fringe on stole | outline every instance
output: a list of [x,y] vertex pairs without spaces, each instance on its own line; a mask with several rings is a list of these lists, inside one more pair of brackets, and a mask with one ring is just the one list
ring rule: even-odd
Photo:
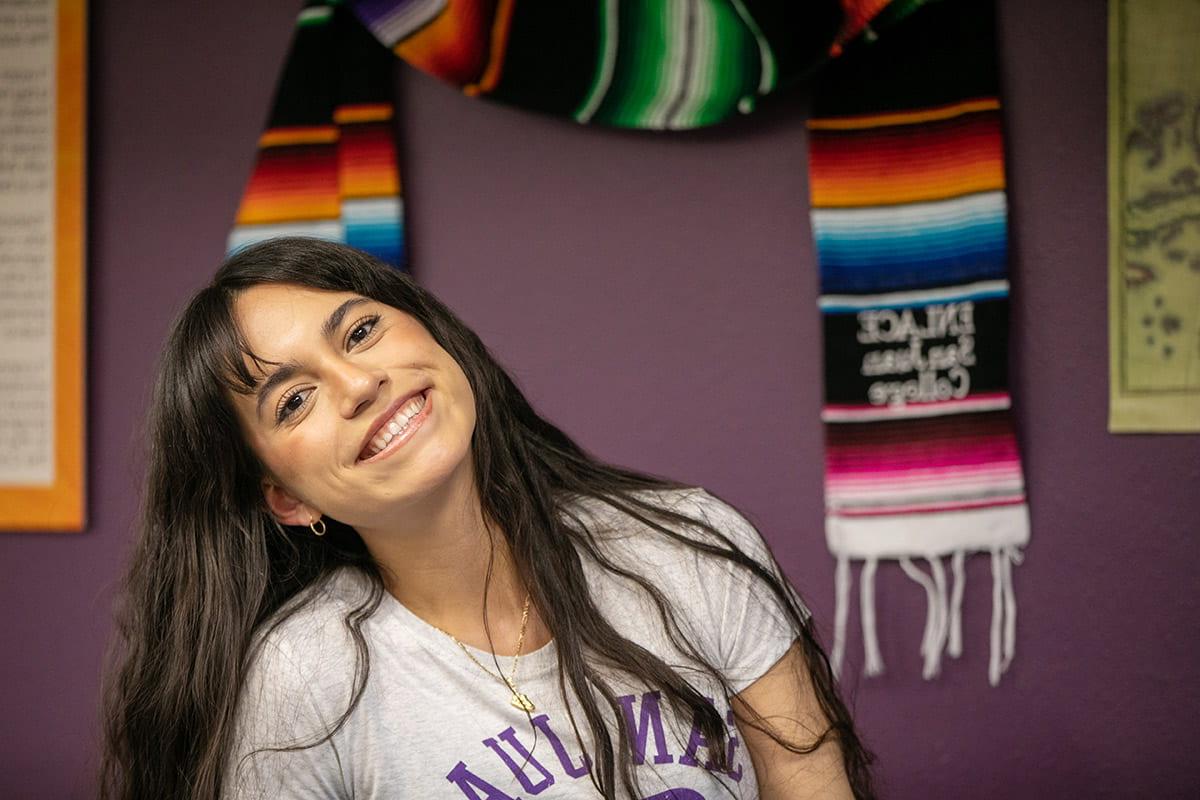
[[[908,556],[897,560],[905,574],[925,590],[927,601],[926,623],[920,647],[924,679],[931,680],[940,673],[942,653],[956,659],[963,653],[961,610],[965,583],[965,549],[953,551],[950,557],[953,582],[948,591],[945,571],[941,556],[931,554],[925,557],[930,566],[929,575],[917,567]],[[1013,586],[1012,565],[1022,563],[1023,555],[1015,545],[990,549],[993,581],[988,679],[992,687],[997,686],[1013,660],[1015,651],[1016,600]],[[884,669],[877,632],[874,582],[879,558],[864,558],[860,579],[860,600],[861,622],[864,644],[863,674],[870,677],[881,675]],[[835,675],[840,675],[845,658],[849,603],[852,580],[850,558],[839,553],[835,577],[836,602],[834,643],[831,653],[831,666]]]

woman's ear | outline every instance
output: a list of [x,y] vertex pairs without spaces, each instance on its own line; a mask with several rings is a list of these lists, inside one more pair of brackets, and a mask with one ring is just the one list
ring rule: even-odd
[[310,508],[287,490],[268,479],[264,479],[261,484],[265,501],[268,507],[278,522],[285,525],[307,526],[315,520],[320,518],[321,514]]

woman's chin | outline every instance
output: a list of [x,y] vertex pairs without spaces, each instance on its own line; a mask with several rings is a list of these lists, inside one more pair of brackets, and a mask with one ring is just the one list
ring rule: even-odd
[[419,460],[402,457],[398,453],[395,458],[357,465],[353,472],[357,478],[367,477],[366,481],[354,481],[361,487],[359,492],[343,485],[336,505],[345,507],[345,517],[339,517],[330,510],[332,515],[358,528],[364,525],[371,527],[386,525],[382,520],[393,519],[398,522],[411,517],[414,507],[430,501],[446,500],[470,487],[474,475],[469,446],[448,448],[431,438],[426,442],[409,442],[413,454],[420,450]]

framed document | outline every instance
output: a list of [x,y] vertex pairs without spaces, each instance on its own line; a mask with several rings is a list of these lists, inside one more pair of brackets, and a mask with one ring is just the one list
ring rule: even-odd
[[1200,433],[1200,49],[1200,2],[1171,0],[1111,0],[1109,7],[1109,284],[1110,394],[1109,431],[1115,433]]
[[0,0],[0,203],[0,529],[82,531],[85,521],[84,318],[85,314],[84,219],[86,14],[84,0]]

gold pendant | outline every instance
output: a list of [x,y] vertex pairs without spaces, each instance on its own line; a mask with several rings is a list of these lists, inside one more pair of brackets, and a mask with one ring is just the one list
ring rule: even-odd
[[523,711],[530,712],[534,710],[535,706],[528,696],[522,693],[514,691],[510,702],[512,706]]

